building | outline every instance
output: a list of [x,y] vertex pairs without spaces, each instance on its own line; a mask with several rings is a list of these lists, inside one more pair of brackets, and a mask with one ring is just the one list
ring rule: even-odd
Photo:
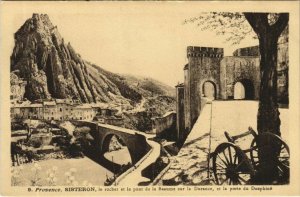
[[48,121],[54,120],[58,121],[73,120],[97,121],[100,123],[109,124],[119,126],[124,126],[124,120],[122,115],[118,114],[120,110],[110,107],[106,104],[102,103],[82,104],[78,101],[70,99],[54,99],[56,100],[40,101],[36,101],[34,104],[29,101],[23,101],[11,100],[11,108],[10,110],[11,114],[11,118],[14,122],[15,120],[28,119],[36,119]]
[[11,93],[10,98],[12,100],[16,99],[17,100],[23,100],[25,92],[25,87],[27,84],[27,82],[19,78],[15,73],[11,73],[10,76],[10,89]]
[[[178,135],[184,136],[190,131],[201,112],[204,97],[209,97],[212,99],[220,99],[224,100],[233,99],[239,99],[258,100],[259,96],[260,82],[260,55],[258,46],[254,46],[237,49],[237,50],[233,52],[233,56],[224,56],[223,48],[199,47],[189,46],[187,49],[187,56],[188,62],[184,67],[184,83],[176,86],[177,106],[177,129]],[[288,104],[288,69],[289,65],[288,44],[288,30],[286,29],[282,34],[278,42],[277,66],[278,76],[278,103]]]
[[31,104],[30,104],[28,108],[29,108],[29,114],[28,118],[31,119],[43,119],[44,115],[43,116],[44,111],[43,106],[41,103],[33,103]]
[[[182,83],[183,84],[178,84],[176,87],[176,100],[177,100],[176,104],[176,136],[178,141],[180,141],[184,140],[186,136],[184,134],[188,132],[179,132],[185,130],[185,124],[184,107],[184,84]],[[178,114],[180,114],[180,116],[177,115]]]
[[96,115],[94,110],[90,104],[83,104],[72,108],[71,110],[71,114],[72,120],[83,120],[92,121],[95,115]]
[[107,124],[112,125],[123,127],[124,125],[124,119],[121,114],[118,114],[119,111],[117,109],[106,106],[101,106],[104,108],[99,108],[99,107],[94,110],[95,114],[93,120],[103,124]]
[[17,119],[28,119],[29,115],[30,103],[31,105],[30,101],[23,101],[23,102],[12,100],[11,103],[11,107],[10,109],[12,122],[13,121]]
[[66,117],[65,117],[68,113],[67,114],[68,109],[67,104],[68,106],[67,101],[66,99],[55,99],[56,106],[57,110],[56,119],[61,120],[62,120],[62,121],[66,119]]
[[43,107],[44,111],[43,118],[45,120],[59,120],[59,113],[57,113],[57,111],[56,102],[54,101],[44,101],[43,103]]
[[104,120],[104,124],[107,124],[116,126],[123,127],[124,125],[124,119],[121,117],[105,117]]

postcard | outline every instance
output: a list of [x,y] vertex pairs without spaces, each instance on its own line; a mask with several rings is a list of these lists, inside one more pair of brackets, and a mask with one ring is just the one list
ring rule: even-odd
[[1,158],[1,195],[7,196],[32,195],[101,195],[141,195],[163,196],[168,195],[299,195],[299,139],[299,1],[191,1],[165,2],[161,1],[123,2],[78,1],[60,2],[27,2],[1,1],[0,6],[0,31],[1,75],[0,80],[1,116],[0,120]]

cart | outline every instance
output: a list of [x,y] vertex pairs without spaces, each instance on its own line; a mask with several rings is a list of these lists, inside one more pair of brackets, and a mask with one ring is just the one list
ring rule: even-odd
[[[212,169],[216,185],[221,185],[225,184],[232,185],[244,185],[251,184],[251,180],[255,175],[260,165],[260,162],[258,156],[258,151],[263,149],[266,150],[271,150],[274,155],[274,146],[278,147],[275,153],[278,156],[276,162],[276,167],[277,165],[280,180],[284,182],[288,182],[289,178],[289,162],[290,154],[288,145],[277,135],[268,132],[258,135],[250,126],[247,131],[239,135],[231,136],[226,130],[224,133],[228,141],[218,145],[213,153],[211,153],[209,157],[212,162]],[[249,148],[243,151],[238,144],[240,139],[247,136],[252,136],[253,138]],[[258,147],[258,144],[268,144],[263,146]],[[258,143],[263,141],[269,143]]]

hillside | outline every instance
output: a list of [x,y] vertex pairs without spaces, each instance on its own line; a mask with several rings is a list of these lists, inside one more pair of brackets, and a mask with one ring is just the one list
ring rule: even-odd
[[122,75],[126,80],[130,87],[138,91],[139,92],[143,92],[143,95],[151,96],[158,95],[164,95],[175,98],[175,88],[167,85],[157,80],[153,79],[149,77],[145,77],[129,75]]
[[141,102],[142,98],[164,95],[174,97],[175,89],[150,78],[143,78],[132,76],[115,74],[105,70],[96,65],[84,60],[75,50],[70,43],[66,43],[60,34],[57,27],[53,25],[47,14],[33,14],[33,16],[26,21],[14,35],[15,40],[15,44],[11,58],[11,71],[18,80],[22,80],[27,82],[24,97],[31,101],[39,99],[62,98],[60,99],[69,98],[78,99],[84,103],[99,102],[128,104],[133,106]]

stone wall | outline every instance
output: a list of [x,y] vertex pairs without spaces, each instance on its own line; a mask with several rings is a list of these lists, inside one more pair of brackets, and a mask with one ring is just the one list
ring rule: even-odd
[[184,110],[184,85],[182,84],[180,84],[176,86],[176,101],[177,99],[176,108],[176,136],[177,140],[181,141],[182,140],[185,138],[185,127]]
[[260,74],[259,67],[259,57],[237,57],[233,56],[231,57],[224,57],[221,62],[220,66],[222,71],[220,77],[221,85],[221,92],[222,90],[221,97],[223,99],[233,99],[234,93],[234,86],[237,82],[241,82],[244,85],[246,94],[253,95],[245,99],[258,99],[259,97]]
[[190,108],[190,81],[189,68],[189,64],[186,64],[184,68],[184,113],[185,119],[184,117],[185,123],[185,130],[189,130],[188,131],[191,129],[191,125]]
[[[176,113],[172,111],[173,112],[167,112],[164,116],[153,119],[153,122],[152,126],[153,130],[157,135],[161,133],[166,130],[174,127],[175,129],[176,119]],[[170,131],[173,132],[175,133],[175,131]],[[172,135],[174,135],[173,133]]]

